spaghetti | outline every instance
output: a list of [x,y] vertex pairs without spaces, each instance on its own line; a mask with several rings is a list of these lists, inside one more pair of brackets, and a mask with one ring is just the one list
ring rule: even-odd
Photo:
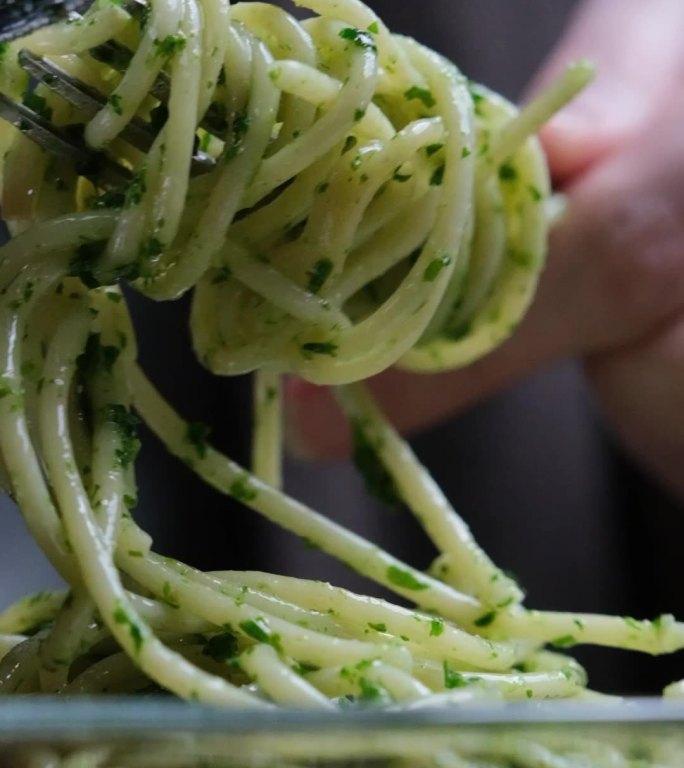
[[[299,4],[318,14],[302,23],[274,5],[217,0],[152,0],[145,7],[98,0],[82,18],[32,34],[3,51],[2,87],[60,126],[79,126],[89,146],[101,152],[102,166],[84,170],[45,154],[17,130],[2,126],[3,212],[14,238],[0,251],[0,437],[5,485],[20,507],[28,528],[71,589],[29,596],[0,614],[0,693],[132,692],[157,687],[185,698],[222,706],[265,708],[274,704],[329,709],[355,702],[422,707],[490,697],[510,699],[592,697],[578,663],[548,647],[592,643],[664,654],[684,647],[684,625],[667,616],[650,623],[621,618],[528,611],[519,587],[495,566],[359,382],[395,364],[422,372],[462,366],[487,353],[514,330],[529,302],[544,261],[549,183],[535,131],[588,81],[591,70],[580,63],[522,113],[491,91],[468,82],[452,64],[407,38],[392,35],[372,11],[357,0],[308,0]],[[129,511],[135,507],[134,459],[138,448],[135,413],[206,482],[414,604],[412,609],[319,583],[262,573],[205,573],[157,554]],[[285,373],[333,386],[369,459],[378,462],[442,554],[427,573],[420,572],[280,491],[280,376]],[[135,336],[119,284],[123,280],[154,300],[172,300],[192,290],[191,336],[200,361],[219,376],[255,372],[257,412],[252,473],[217,451],[163,399],[136,363]],[[106,95],[102,108],[90,115],[64,101],[45,83],[31,91],[15,57],[25,47]],[[144,153],[127,139],[140,121],[156,129]],[[104,171],[113,160],[131,177],[125,186],[112,186]],[[104,62],[90,53],[113,38],[118,59]]]

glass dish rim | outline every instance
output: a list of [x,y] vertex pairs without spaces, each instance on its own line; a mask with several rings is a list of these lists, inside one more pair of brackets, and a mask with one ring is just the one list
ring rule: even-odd
[[0,745],[20,739],[75,739],[95,736],[108,738],[163,735],[172,732],[231,735],[302,733],[314,731],[384,731],[427,730],[436,728],[545,727],[572,725],[648,727],[666,725],[684,727],[684,701],[655,699],[629,699],[617,702],[568,701],[462,705],[449,708],[389,710],[362,709],[337,712],[317,712],[281,708],[261,711],[220,709],[164,698],[151,698],[141,701],[129,696],[100,698],[88,697],[68,699],[48,696],[25,696],[0,699]]

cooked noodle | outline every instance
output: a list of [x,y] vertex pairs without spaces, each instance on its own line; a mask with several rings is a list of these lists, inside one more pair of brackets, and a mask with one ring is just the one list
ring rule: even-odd
[[[469,83],[453,65],[410,39],[391,35],[374,13],[357,0],[309,0],[299,3],[319,15],[301,23],[274,5],[219,0],[152,0],[146,9],[100,0],[80,20],[47,28],[5,50],[1,87],[59,125],[81,125],[88,145],[101,151],[101,165],[78,174],[65,160],[49,157],[17,130],[2,125],[3,213],[14,238],[0,251],[0,438],[6,483],[36,541],[69,586],[68,593],[46,592],[24,599],[0,613],[0,693],[83,693],[140,691],[155,686],[187,699],[233,707],[293,706],[329,709],[353,702],[419,706],[460,703],[486,696],[510,699],[594,697],[577,662],[545,647],[590,643],[663,654],[684,647],[684,626],[668,616],[655,621],[527,611],[520,588],[479,549],[467,526],[358,382],[394,365],[425,372],[463,366],[489,352],[514,330],[530,301],[544,261],[550,191],[545,160],[533,133],[589,80],[590,68],[580,64],[522,112],[487,89]],[[149,536],[135,523],[135,413],[205,482],[308,541],[416,606],[411,609],[320,583],[262,573],[205,573],[154,553]],[[293,499],[280,489],[280,377],[285,373],[333,386],[367,457],[383,466],[394,491],[419,520],[441,554],[428,573],[421,572]],[[219,376],[256,372],[253,474],[211,447],[203,430],[178,416],[136,364],[135,336],[119,284],[122,279],[153,300],[174,300],[192,289],[191,335],[200,362]],[[107,95],[106,104],[93,115],[69,105],[43,83],[31,92],[15,58],[26,47]],[[93,59],[88,50],[113,38],[131,54],[123,67]],[[144,153],[127,141],[138,119],[158,126]],[[105,156],[130,170],[128,184],[113,184]],[[161,75],[170,84],[165,104],[150,95]]]

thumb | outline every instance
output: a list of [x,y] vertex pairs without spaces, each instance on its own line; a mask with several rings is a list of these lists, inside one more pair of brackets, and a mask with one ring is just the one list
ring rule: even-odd
[[541,134],[554,177],[561,185],[572,181],[582,172],[617,149],[636,134],[662,105],[667,95],[677,83],[684,59],[680,33],[684,25],[684,2],[678,0],[585,0],[557,47],[532,83],[531,92],[537,91],[557,77],[570,62],[582,58],[591,60],[597,68],[597,77],[593,84],[570,105],[552,120]]

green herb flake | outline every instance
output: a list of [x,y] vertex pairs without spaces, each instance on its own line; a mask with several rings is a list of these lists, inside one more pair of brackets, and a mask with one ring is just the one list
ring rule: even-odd
[[138,550],[128,550],[128,556],[133,558],[140,559],[144,558],[144,554],[142,551]]
[[529,252],[515,249],[510,249],[508,252],[509,259],[517,266],[522,269],[528,270],[534,268],[536,261],[534,255]]
[[387,690],[379,684],[365,677],[360,677],[358,682],[361,693],[358,701],[368,704],[378,704],[390,702],[392,699]]
[[133,176],[133,177],[125,192],[124,207],[127,208],[131,207],[140,203],[146,191],[145,176],[145,171],[140,171]]
[[541,202],[544,197],[542,193],[538,188],[533,185],[528,185],[528,190],[534,202]]
[[473,681],[464,676],[451,668],[447,661],[443,662],[444,685],[447,690],[451,690],[469,686]]
[[342,155],[343,155],[350,151],[358,144],[358,140],[355,136],[351,135],[346,138],[344,146],[342,151]]
[[111,94],[108,99],[108,103],[114,113],[120,116],[123,114],[123,108],[121,96],[118,94]]
[[119,446],[115,451],[117,466],[125,470],[133,463],[140,449],[140,442],[137,436],[138,417],[125,406],[120,404],[110,404],[105,409],[105,417],[107,421],[114,425],[119,441]]
[[425,270],[423,278],[424,282],[434,282],[439,276],[444,268],[448,267],[452,262],[450,255],[445,255],[432,261]]
[[310,360],[314,358],[314,356],[325,356],[334,357],[337,355],[338,345],[331,342],[309,342],[300,346],[303,356]]
[[142,629],[128,614],[122,605],[118,603],[113,615],[114,622],[119,625],[124,625],[128,627],[129,631],[134,647],[136,653],[140,652],[144,643],[145,637]]
[[435,143],[437,144],[432,144],[425,147],[425,151],[428,157],[432,156],[443,149],[444,145],[440,143]]
[[308,287],[309,292],[316,294],[321,290],[334,270],[334,263],[329,258],[325,258],[318,261],[311,270],[307,271],[307,277],[309,278]]
[[565,649],[573,647],[577,644],[576,638],[572,635],[566,635],[552,640],[550,644],[554,647],[560,649]]
[[363,478],[366,489],[370,495],[385,505],[393,509],[400,509],[403,504],[402,499],[392,475],[386,469],[379,457],[377,446],[370,440],[362,423],[358,419],[351,422],[353,449],[353,461],[357,469]]
[[321,667],[317,665],[306,662],[298,662],[293,667],[293,671],[294,671],[301,676],[312,673],[320,671]]
[[177,595],[173,590],[169,581],[165,581],[163,585],[161,598],[164,603],[170,607],[174,609],[180,609],[180,601]]
[[436,106],[436,101],[430,90],[415,85],[404,92],[404,98],[407,100],[419,100],[426,108],[430,109]]
[[442,635],[444,631],[445,627],[444,622],[439,619],[432,619],[430,626],[430,637],[438,637]]
[[497,611],[491,611],[479,617],[479,618],[474,621],[474,625],[479,628],[484,628],[489,626],[494,623],[497,617]]
[[156,50],[156,54],[161,57],[166,59],[181,52],[185,48],[187,41],[185,37],[181,32],[173,35],[168,35],[161,39],[157,38],[154,42]]
[[379,34],[380,28],[379,30],[379,25],[378,21],[375,21],[367,27],[367,31],[373,34]]
[[258,490],[251,485],[249,476],[245,475],[235,480],[231,485],[229,492],[232,497],[241,502],[246,503],[255,500],[258,495]]
[[343,28],[339,33],[339,36],[343,39],[353,43],[356,46],[365,50],[375,51],[377,50],[375,42],[371,34],[368,33],[353,27]]
[[365,117],[366,111],[365,109],[356,109],[355,113],[354,114],[354,122],[358,122],[360,121]]
[[218,663],[226,663],[235,657],[238,652],[238,640],[232,632],[228,631],[210,638],[205,645],[203,651],[203,655],[208,656]]
[[430,186],[441,186],[443,183],[445,172],[446,164],[442,164],[435,169],[430,179]]
[[385,633],[387,632],[387,628],[385,624],[383,623],[372,623],[368,623],[369,628],[377,632]]
[[472,151],[467,147],[463,147],[461,155],[462,159],[464,159],[468,157],[472,154]]
[[209,436],[211,431],[209,426],[202,422],[189,422],[186,429],[185,440],[193,446],[200,459],[206,458],[208,449],[208,444]]
[[151,236],[141,245],[140,252],[141,259],[155,259],[163,253],[164,249],[164,245],[156,236]]
[[518,176],[518,173],[515,167],[510,163],[505,162],[499,168],[498,175],[500,180],[507,182],[511,182],[517,180]]
[[392,584],[405,590],[420,591],[428,589],[429,585],[416,579],[412,573],[396,566],[389,566],[386,573],[388,581]]
[[243,622],[239,625],[245,634],[258,642],[264,643],[270,645],[278,652],[282,652],[281,636],[276,633],[273,633],[265,619],[259,617],[256,619]]

